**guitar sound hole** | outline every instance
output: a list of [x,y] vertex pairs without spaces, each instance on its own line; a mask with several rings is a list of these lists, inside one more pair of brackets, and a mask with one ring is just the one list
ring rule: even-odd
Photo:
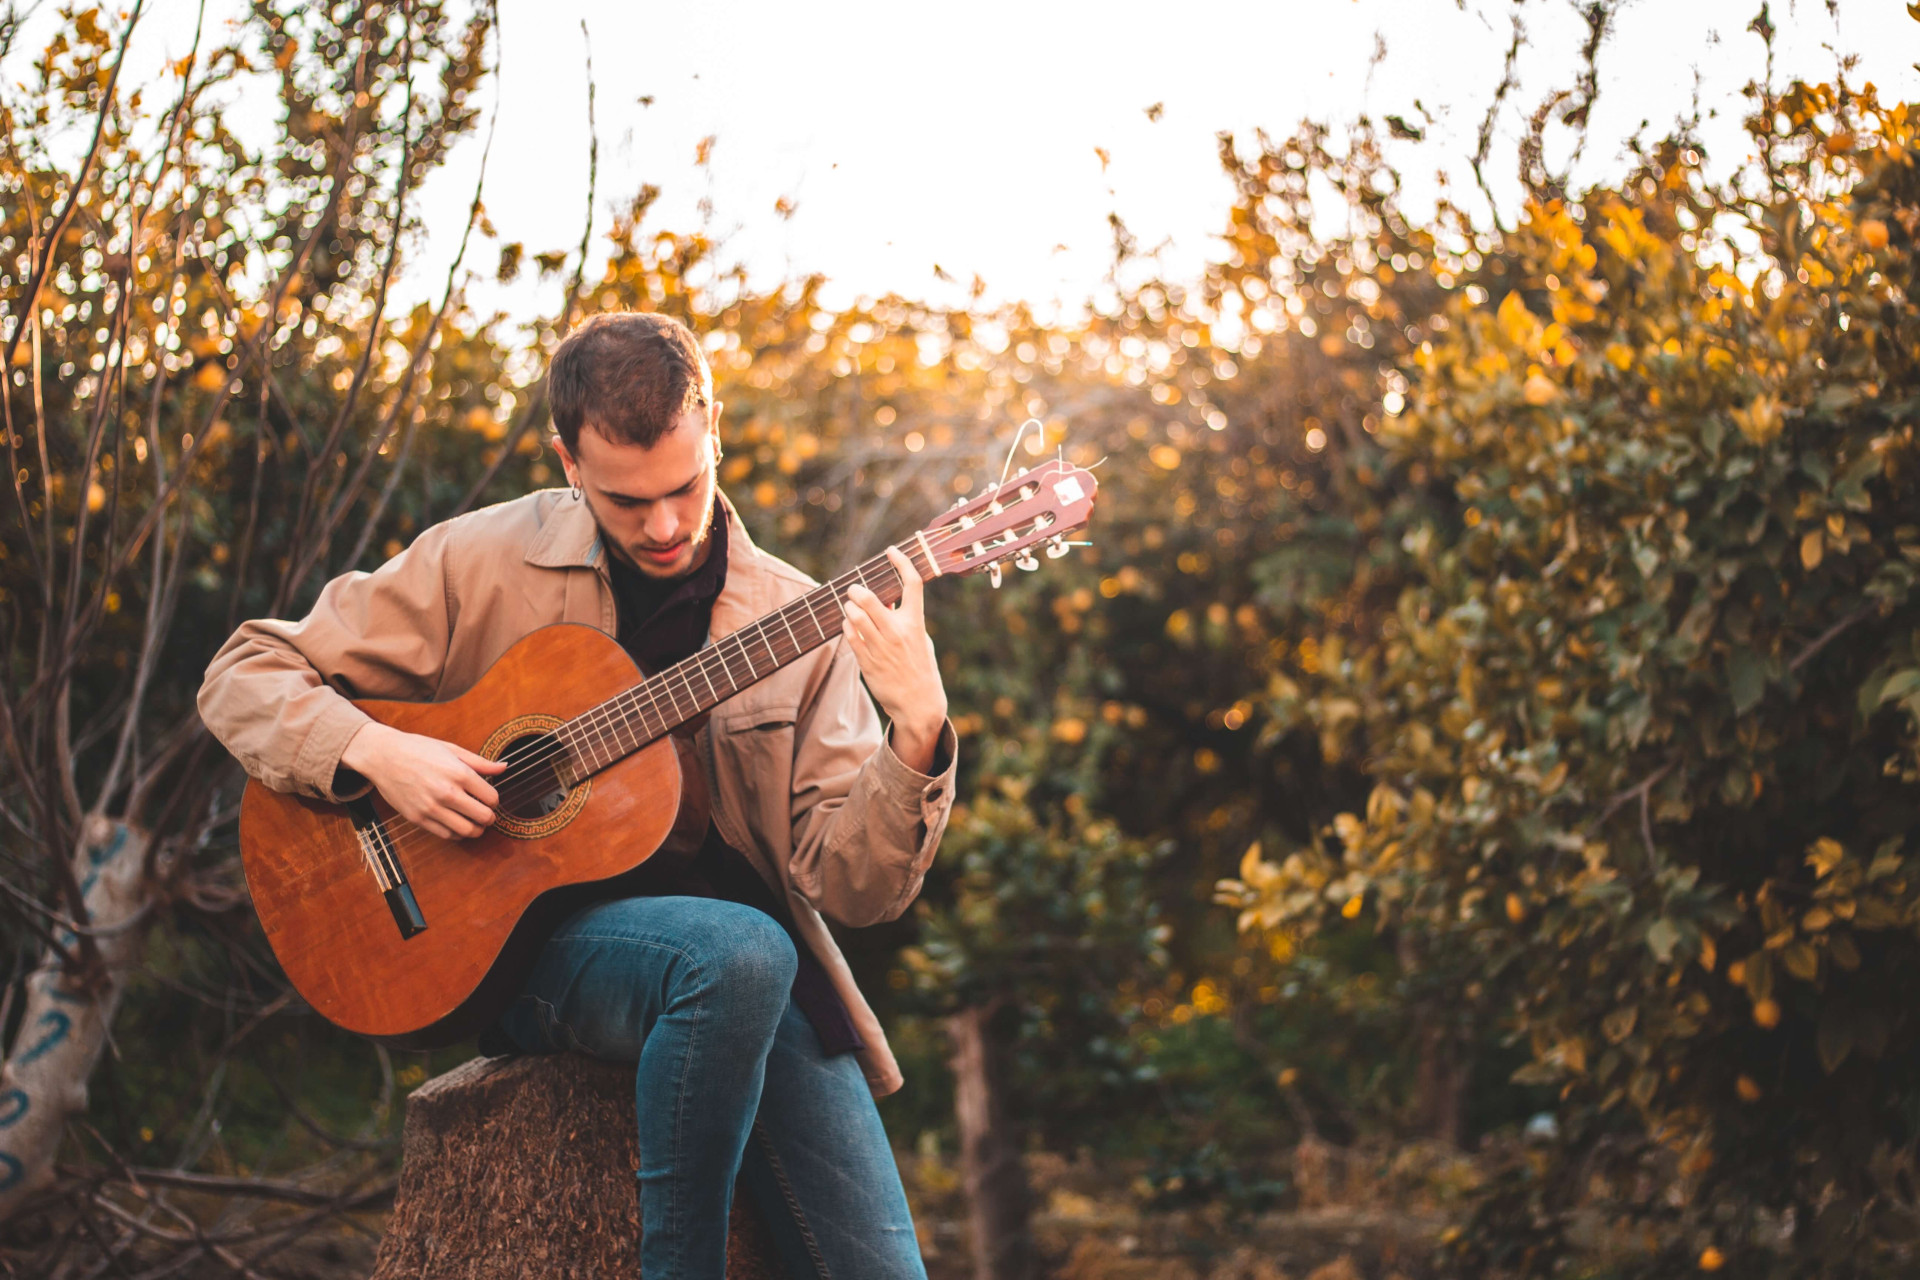
[[567,757],[567,751],[551,733],[542,733],[516,738],[501,756],[510,765],[498,787],[504,814],[524,820],[535,820],[553,813],[567,800],[568,790],[555,770]]

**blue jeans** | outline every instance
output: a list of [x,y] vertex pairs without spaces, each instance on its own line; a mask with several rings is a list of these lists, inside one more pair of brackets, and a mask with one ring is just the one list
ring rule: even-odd
[[601,903],[572,916],[546,944],[522,993],[500,1023],[509,1038],[526,1053],[581,1051],[606,1059],[636,1062],[642,1271],[647,1280],[723,1280],[728,1222],[736,1176],[743,1175],[794,1280],[924,1280],[925,1274],[901,1181],[870,1091],[853,1055],[825,1056],[811,1024],[788,1000],[797,962],[794,944],[779,923],[755,908],[728,901],[693,897],[637,897]]

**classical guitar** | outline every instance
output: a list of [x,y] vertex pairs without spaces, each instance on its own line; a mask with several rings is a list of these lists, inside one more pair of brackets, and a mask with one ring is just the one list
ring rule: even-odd
[[[509,648],[471,689],[446,703],[357,702],[375,721],[458,744],[510,766],[491,780],[502,799],[493,825],[471,841],[442,840],[398,816],[376,794],[339,806],[248,784],[241,807],[240,840],[247,883],[269,943],[293,986],[317,1012],[350,1031],[413,1048],[449,1043],[484,1028],[517,992],[541,942],[559,920],[656,852],[683,814],[683,767],[673,731],[841,633],[844,592],[858,581],[891,605],[904,585],[882,554],[648,678],[611,637],[591,627],[563,623],[537,629]],[[923,580],[986,570],[998,585],[1004,561],[1037,569],[1036,546],[1053,557],[1067,551],[1066,535],[1089,519],[1097,486],[1089,471],[1051,460],[963,501],[898,546]]]

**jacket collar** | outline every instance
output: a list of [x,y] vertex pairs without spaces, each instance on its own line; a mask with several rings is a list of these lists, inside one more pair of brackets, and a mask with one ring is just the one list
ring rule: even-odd
[[772,576],[765,565],[765,555],[754,545],[730,500],[720,491],[719,499],[722,515],[727,521],[727,574],[720,593],[712,607],[709,636],[718,638],[746,626],[771,610],[776,602],[771,597]]
[[[769,592],[770,575],[763,562],[765,558],[751,540],[730,499],[721,491],[718,497],[721,514],[727,522],[727,574],[721,592],[713,603],[710,636],[722,636],[750,623],[772,608]],[[555,500],[524,556],[526,564],[548,568],[591,568],[604,575],[606,554],[596,524],[585,502],[564,491],[555,491]]]
[[555,568],[581,567],[599,568],[604,557],[598,528],[584,499],[573,497],[569,491],[553,490],[554,500],[525,554],[525,562],[538,567]]

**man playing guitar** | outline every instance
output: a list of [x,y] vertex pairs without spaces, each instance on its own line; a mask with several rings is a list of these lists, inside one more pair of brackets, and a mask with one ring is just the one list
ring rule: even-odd
[[[722,1276],[734,1179],[744,1176],[794,1277],[924,1277],[912,1220],[873,1097],[900,1087],[898,1068],[824,921],[860,926],[898,917],[916,895],[949,817],[957,746],[922,609],[922,577],[891,550],[905,590],[893,609],[860,584],[847,589],[845,632],[720,705],[684,747],[693,821],[620,883],[621,895],[574,913],[547,940],[522,991],[480,1041],[485,1052],[581,1052],[637,1063],[642,1268],[649,1280]],[[560,344],[548,374],[556,447],[571,489],[541,491],[433,526],[374,573],[350,572],[326,585],[306,619],[246,622],[212,660],[198,702],[203,719],[253,777],[270,788],[342,804],[374,789],[398,815],[440,838],[472,839],[496,820],[498,760],[375,722],[349,699],[448,700],[472,686],[516,640],[551,622],[583,622],[611,634],[645,671],[658,671],[814,587],[811,579],[753,545],[717,482],[720,407],[700,344],[684,325],[656,314],[616,313],[593,317]]]

